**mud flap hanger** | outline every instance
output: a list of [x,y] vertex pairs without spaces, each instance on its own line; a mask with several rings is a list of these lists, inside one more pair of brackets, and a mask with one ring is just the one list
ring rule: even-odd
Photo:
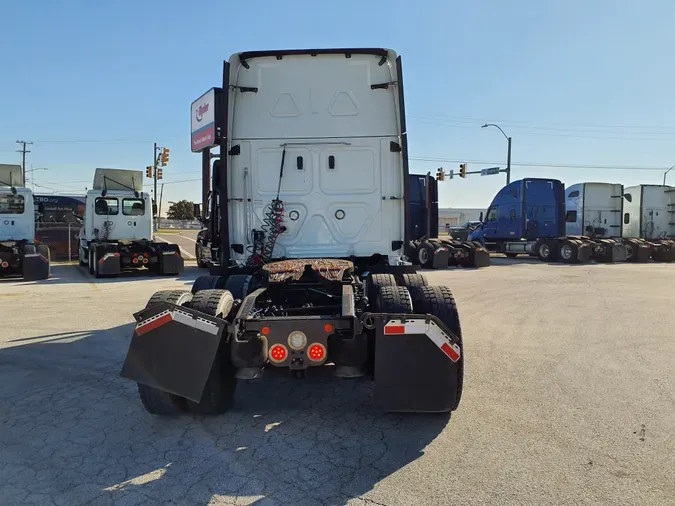
[[414,334],[425,335],[453,362],[460,361],[461,355],[460,338],[451,331],[447,327],[438,317],[430,314],[420,315],[398,314],[364,313],[359,320],[364,329],[373,330],[382,327],[383,335],[405,335]]

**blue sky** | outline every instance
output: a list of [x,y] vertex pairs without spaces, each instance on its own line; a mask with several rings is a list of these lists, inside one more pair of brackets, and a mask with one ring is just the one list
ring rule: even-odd
[[[412,172],[458,169],[459,161],[468,161],[470,171],[506,161],[506,141],[496,129],[480,129],[482,122],[498,122],[513,139],[513,179],[538,176],[559,178],[568,184],[584,181],[607,181],[631,184],[662,182],[662,170],[600,170],[590,166],[665,168],[675,164],[675,67],[673,63],[675,2],[664,0],[639,2],[619,0],[567,1],[405,1],[371,2],[348,0],[337,2],[261,0],[257,2],[116,1],[112,2],[28,0],[1,4],[0,17],[0,163],[20,162],[15,140],[34,140],[27,164],[51,169],[34,173],[38,191],[81,192],[91,184],[94,167],[143,168],[151,162],[153,140],[171,149],[171,163],[165,170],[165,182],[199,179],[200,156],[190,152],[189,104],[207,89],[220,84],[223,59],[240,50],[313,47],[377,46],[394,48],[403,58]],[[441,184],[441,206],[485,207],[504,182],[504,175],[451,180]],[[199,199],[200,181],[166,184],[164,200]],[[580,168],[514,165],[521,163],[569,165]]]

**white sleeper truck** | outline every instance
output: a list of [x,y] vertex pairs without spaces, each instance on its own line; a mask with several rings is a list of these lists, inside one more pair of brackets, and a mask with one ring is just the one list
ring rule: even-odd
[[98,168],[95,172],[93,188],[86,195],[84,223],[80,231],[79,261],[81,266],[88,266],[89,273],[97,277],[117,275],[126,270],[145,268],[162,275],[176,275],[183,271],[184,262],[177,245],[153,241],[153,210],[152,201],[148,193],[142,193],[143,171]]
[[30,189],[25,187],[21,166],[2,164],[0,168],[0,276],[22,276],[24,280],[29,281],[47,279],[50,274],[50,254],[48,246],[43,244],[36,244],[35,231],[36,212],[33,195]]
[[[407,142],[401,60],[394,51],[381,48],[252,51],[234,54],[224,63],[222,88],[214,88],[192,104],[192,150],[201,153],[203,166],[213,171],[208,227],[212,257],[218,261],[207,276],[199,276],[190,290],[157,291],[135,316],[136,325],[121,375],[137,383],[141,404],[153,414],[213,414],[225,412],[232,403],[237,381],[257,380],[267,369],[286,370],[293,378],[303,378],[327,367],[338,378],[369,377],[374,380],[373,401],[383,411],[448,412],[458,408],[463,384],[462,337],[457,307],[449,287],[431,284],[404,255],[412,240]],[[220,156],[210,168],[211,147],[219,146]]]
[[624,188],[624,193],[630,196],[630,202],[624,203],[622,222],[623,237],[640,239],[649,244],[652,253],[651,258],[656,261],[663,262],[675,262],[675,187],[662,185],[637,185]]

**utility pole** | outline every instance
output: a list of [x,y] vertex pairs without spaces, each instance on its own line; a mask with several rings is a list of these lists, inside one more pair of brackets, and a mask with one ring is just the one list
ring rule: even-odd
[[511,170],[511,138],[510,136],[506,139],[508,140],[507,157],[506,178],[506,185],[510,184]]
[[26,154],[32,152],[26,149],[27,144],[28,145],[32,145],[34,143],[32,142],[25,141],[19,140],[16,141],[17,144],[22,144],[22,149],[16,151],[22,153],[22,172],[24,181],[25,183],[26,173]]
[[160,194],[158,211],[157,222],[157,229],[161,229],[160,222],[161,216],[162,202],[164,183],[163,184],[162,182]]
[[153,158],[153,176],[154,192],[153,190],[154,199],[157,200],[157,152],[158,150],[157,143],[154,143]]

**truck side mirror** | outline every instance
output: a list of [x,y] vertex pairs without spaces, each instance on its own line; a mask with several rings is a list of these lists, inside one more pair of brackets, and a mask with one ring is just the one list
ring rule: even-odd
[[38,213],[43,214],[45,213],[45,206],[43,202],[39,202],[38,205]]
[[481,210],[480,214],[479,221],[483,222],[483,213]]
[[196,220],[201,220],[201,206],[199,203],[195,203],[194,205],[193,203],[193,214]]
[[157,217],[157,204],[153,202],[152,207],[153,216]]

